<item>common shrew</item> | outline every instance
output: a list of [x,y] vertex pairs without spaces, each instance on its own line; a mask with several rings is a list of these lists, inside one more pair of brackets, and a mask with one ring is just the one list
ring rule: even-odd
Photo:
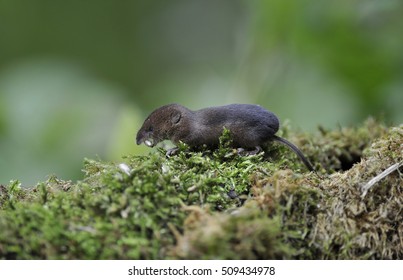
[[299,157],[310,171],[313,171],[313,167],[303,154],[296,146],[285,139],[275,135],[279,128],[279,120],[275,114],[258,105],[246,104],[233,104],[215,107],[210,107],[194,111],[178,104],[170,104],[161,107],[152,112],[146,119],[137,134],[136,141],[138,145],[144,142],[147,146],[152,147],[164,140],[171,140],[175,145],[181,141],[195,148],[205,145],[212,148],[217,147],[224,128],[229,129],[233,147],[248,150],[261,151],[261,147],[273,140],[283,143],[293,150]]

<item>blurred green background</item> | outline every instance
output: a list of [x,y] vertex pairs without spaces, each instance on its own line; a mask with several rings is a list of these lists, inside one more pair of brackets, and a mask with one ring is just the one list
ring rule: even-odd
[[314,131],[318,124],[331,128],[336,126],[357,124],[370,115],[383,118],[391,125],[403,122],[403,0],[349,0],[327,1],[303,0],[289,1],[229,0],[113,1],[91,0],[0,0],[0,183],[6,184],[12,179],[19,179],[26,185],[32,185],[45,179],[48,174],[55,174],[64,179],[80,179],[83,158],[88,157],[119,161],[124,154],[138,154],[148,152],[147,148],[135,146],[134,137],[147,113],[159,106],[173,102],[180,103],[193,109],[238,102],[260,104],[273,111],[283,120],[289,119],[295,128],[305,131]]

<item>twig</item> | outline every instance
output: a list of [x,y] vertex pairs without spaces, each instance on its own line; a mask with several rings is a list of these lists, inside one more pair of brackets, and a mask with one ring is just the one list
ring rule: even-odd
[[403,166],[403,161],[395,164],[394,164],[375,177],[373,178],[366,184],[361,188],[363,193],[362,193],[361,197],[364,198],[366,195],[369,189],[375,184],[394,171]]

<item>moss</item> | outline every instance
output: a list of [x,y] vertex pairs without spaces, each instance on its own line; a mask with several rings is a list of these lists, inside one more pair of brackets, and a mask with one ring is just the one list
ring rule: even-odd
[[[340,127],[339,129],[331,131],[327,130],[322,127],[319,127],[320,135],[315,135],[307,136],[306,139],[308,139],[312,142],[312,146],[309,150],[309,154],[315,159],[318,164],[329,173],[348,170],[355,164],[359,162],[366,148],[368,148],[374,140],[387,133],[388,128],[383,125],[376,122],[373,118],[369,118],[361,127]],[[321,147],[321,149],[317,149],[317,147]]]
[[287,126],[280,132],[299,146],[319,170],[318,174],[308,173],[300,161],[285,147],[275,144],[269,146],[266,153],[252,156],[240,156],[229,146],[230,132],[226,131],[222,137],[219,150],[191,152],[186,145],[180,144],[178,156],[167,157],[162,149],[151,152],[148,156],[126,156],[123,164],[88,159],[84,161],[84,179],[78,182],[64,181],[54,176],[32,188],[22,188],[18,180],[0,188],[0,258],[5,259],[402,259],[403,235],[402,214],[403,196],[401,171],[395,170],[376,184],[363,197],[362,186],[391,165],[403,161],[403,126],[388,128],[370,119],[363,126],[356,128],[342,128],[332,131],[320,129],[318,135],[295,133]]
[[[399,127],[392,128],[365,150],[364,155],[360,162],[346,172],[334,174],[320,184],[321,191],[326,193],[327,197],[323,202],[325,207],[319,216],[314,229],[312,237],[315,243],[326,240],[330,252],[326,252],[319,246],[323,258],[359,259],[401,259],[403,255],[403,226],[402,222],[403,212],[403,188],[401,172],[393,172],[381,181],[363,198],[362,186],[371,179],[393,164],[403,162],[403,125]],[[331,216],[325,211],[332,210]]]
[[281,222],[278,217],[270,219],[261,211],[256,207],[250,207],[244,208],[240,211],[229,213],[212,212],[198,207],[188,207],[186,208],[190,213],[184,224],[184,235],[177,233],[177,243],[168,256],[172,258],[187,259],[273,259],[277,258],[281,259],[286,258],[291,255],[292,248],[282,241]]

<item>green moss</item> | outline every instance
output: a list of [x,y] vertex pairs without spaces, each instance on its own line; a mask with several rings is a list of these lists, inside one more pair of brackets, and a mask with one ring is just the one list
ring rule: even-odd
[[395,171],[375,185],[363,199],[361,186],[394,163],[402,161],[403,127],[388,128],[369,119],[362,127],[326,131],[322,128],[320,135],[296,134],[286,127],[282,133],[301,148],[319,170],[319,174],[309,173],[291,151],[281,145],[271,144],[265,153],[252,156],[240,156],[230,146],[230,132],[226,131],[222,136],[219,150],[191,152],[185,144],[179,145],[179,154],[167,158],[162,148],[146,156],[126,156],[124,165],[88,159],[84,161],[84,179],[78,182],[64,181],[54,176],[32,188],[22,188],[18,180],[0,188],[0,258],[5,259],[301,259],[398,259],[403,257],[401,207],[403,203],[401,172]]

